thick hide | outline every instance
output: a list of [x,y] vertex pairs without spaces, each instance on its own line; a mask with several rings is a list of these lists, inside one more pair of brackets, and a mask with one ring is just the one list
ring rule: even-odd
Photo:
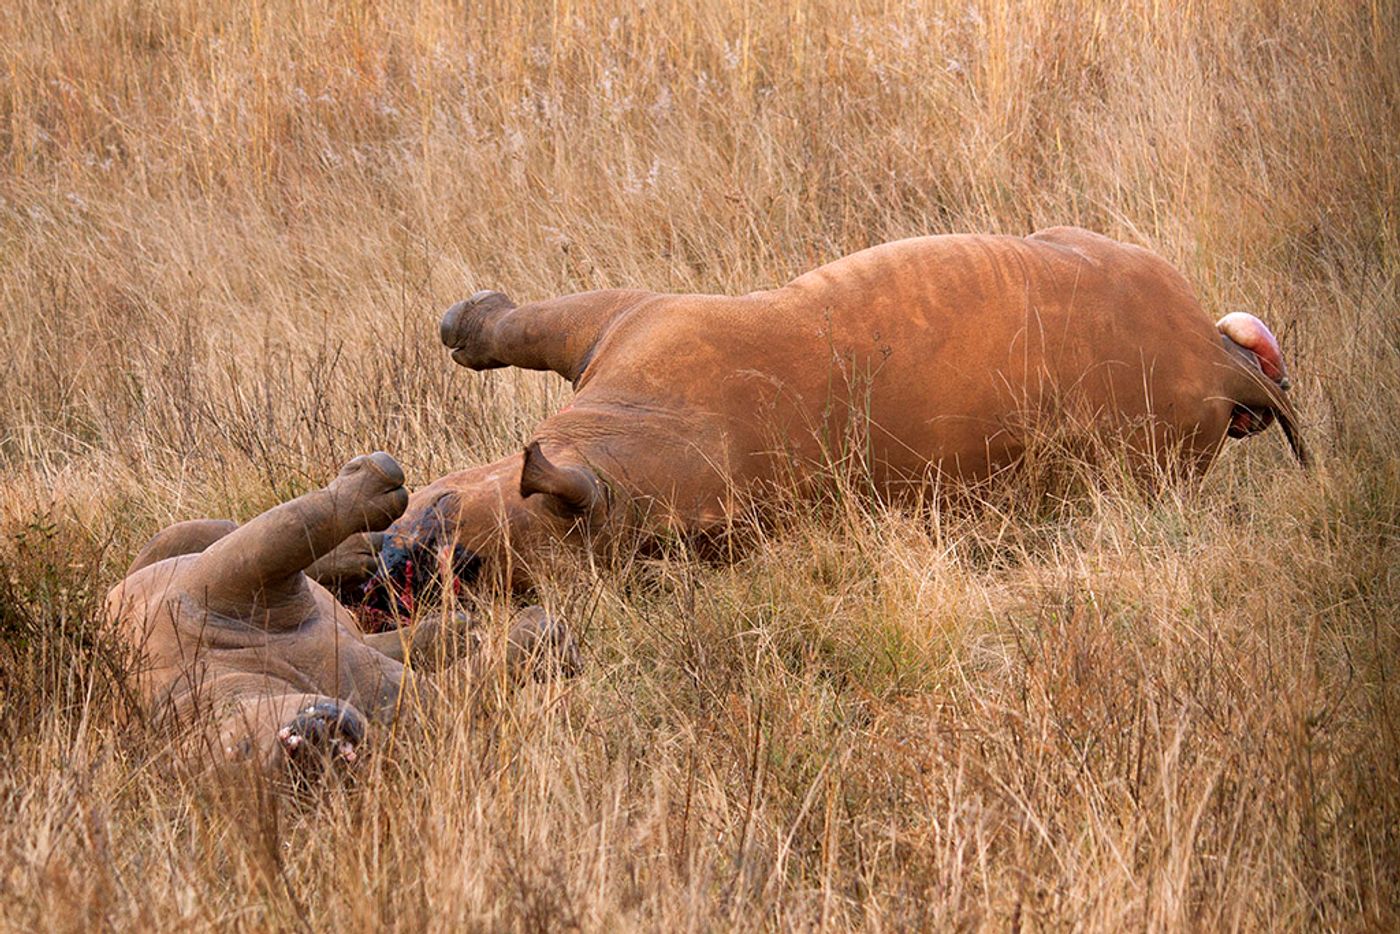
[[451,565],[492,568],[519,584],[539,546],[563,536],[600,538],[625,524],[657,532],[702,535],[725,524],[737,502],[781,489],[812,490],[838,465],[857,461],[881,490],[895,495],[953,481],[981,480],[1015,464],[1038,433],[1084,432],[1121,442],[1134,464],[1191,473],[1206,469],[1228,435],[1250,434],[1278,419],[1303,460],[1276,343],[1256,318],[1236,313],[1214,326],[1183,276],[1152,252],[1076,228],[1053,228],[1025,238],[963,235],[910,239],[871,248],[815,270],[778,289],[734,297],[609,289],[517,306],[499,292],[481,292],[447,310],[440,333],[455,362],[475,370],[507,366],[552,370],[574,383],[575,399],[538,427],[524,453],[442,478],[413,496],[405,516],[390,529],[380,556],[400,586],[407,568],[420,580]]
[[[468,631],[469,620],[459,615],[456,626],[424,621],[407,633],[365,634],[356,617],[310,574],[333,584],[366,576],[373,535],[400,516],[408,499],[401,468],[389,455],[378,453],[351,460],[328,486],[274,508],[241,526],[226,520],[194,520],[169,527],[150,540],[106,601],[118,633],[141,659],[134,685],[151,718],[171,729],[193,755],[211,762],[249,762],[274,774],[291,765],[303,777],[331,762],[353,763],[371,725],[392,720],[402,709],[417,709],[430,696],[430,686],[403,662],[410,653],[421,663],[433,660],[434,641],[448,636],[479,665],[480,634]],[[540,655],[549,657],[535,671],[577,668],[576,650],[565,628],[534,607],[520,614],[509,635],[506,663],[518,673]]]

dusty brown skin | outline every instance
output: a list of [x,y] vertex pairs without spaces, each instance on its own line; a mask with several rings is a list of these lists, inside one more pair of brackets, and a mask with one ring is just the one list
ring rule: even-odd
[[[318,770],[329,761],[354,762],[371,723],[383,723],[429,699],[431,687],[403,663],[411,651],[419,668],[438,639],[453,638],[480,663],[479,637],[460,616],[455,625],[416,624],[411,633],[364,634],[355,616],[309,575],[337,583],[369,575],[376,533],[400,515],[408,500],[401,468],[389,455],[378,453],[351,460],[328,486],[271,509],[241,527],[227,520],[195,520],[173,526],[154,536],[107,598],[108,613],[142,659],[136,685],[151,714],[188,738],[197,753],[224,762],[250,761],[274,773],[291,764]],[[506,666],[518,674],[544,654],[568,671],[577,667],[577,654],[566,629],[535,606],[519,613],[508,638]],[[552,670],[548,663],[533,668],[541,674]]]
[[[1017,463],[1033,433],[1074,427],[1123,438],[1134,461],[1190,473],[1206,469],[1227,437],[1260,431],[1277,417],[1303,461],[1276,344],[1268,337],[1273,378],[1265,377],[1255,352],[1217,331],[1182,275],[1153,253],[1077,228],[1053,228],[1025,238],[964,235],[909,239],[868,249],[815,270],[778,289],[733,297],[608,289],[517,306],[499,292],[482,292],[447,310],[440,333],[455,362],[475,370],[507,366],[552,370],[574,383],[575,399],[539,426],[523,454],[450,475],[415,493],[403,518],[390,529],[381,557],[399,583],[428,567],[503,568],[519,584],[540,544],[564,535],[601,537],[624,524],[700,536],[725,524],[740,496],[760,499],[785,483],[810,488],[830,463],[858,451],[879,487],[895,495],[950,480],[981,480]],[[1241,314],[1231,333],[1268,333],[1256,320]]]

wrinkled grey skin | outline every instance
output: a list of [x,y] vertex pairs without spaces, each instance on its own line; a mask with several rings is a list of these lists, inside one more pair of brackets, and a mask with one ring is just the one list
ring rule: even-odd
[[[463,616],[448,624],[419,623],[410,637],[397,631],[366,636],[355,617],[322,584],[363,577],[372,571],[376,534],[401,514],[408,499],[401,468],[388,454],[378,453],[349,461],[329,485],[272,509],[241,526],[225,520],[197,520],[172,526],[154,537],[133,563],[125,579],[109,592],[106,605],[121,634],[143,658],[136,685],[152,716],[175,727],[217,762],[251,761],[274,774],[296,764],[319,768],[329,761],[354,763],[372,725],[391,722],[404,709],[416,709],[432,698],[431,685],[404,664],[406,654],[423,660],[443,639],[460,646],[479,664],[481,636]],[[518,615],[508,639],[507,665],[518,672],[545,656],[540,672],[577,670],[578,653],[565,627],[534,606]]]
[[[310,580],[324,587],[341,599],[354,595],[355,588],[371,578],[376,569],[378,553],[383,544],[384,533],[376,531],[352,534],[327,554],[320,556],[303,571]],[[177,523],[162,530],[144,546],[127,570],[128,576],[147,566],[168,558],[198,553],[238,528],[238,523],[227,519],[194,519]]]

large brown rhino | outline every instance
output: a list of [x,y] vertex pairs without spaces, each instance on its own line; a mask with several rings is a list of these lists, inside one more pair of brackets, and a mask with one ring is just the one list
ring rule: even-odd
[[1074,425],[1121,437],[1133,462],[1194,472],[1206,469],[1226,439],[1260,431],[1277,417],[1301,462],[1304,458],[1279,347],[1259,320],[1238,312],[1211,324],[1187,281],[1161,257],[1082,229],[1059,227],[1026,237],[959,235],[908,239],[864,250],[803,275],[781,288],[736,297],[609,289],[516,306],[500,292],[480,292],[446,311],[440,333],[455,362],[474,370],[509,366],[554,371],[574,384],[573,401],[538,427],[522,454],[446,476],[414,494],[404,516],[390,530],[380,557],[396,585],[452,562],[460,573],[508,562],[517,584],[540,542],[571,534],[593,536],[622,525],[700,535],[726,524],[737,501],[773,483],[811,484],[835,458],[859,456],[879,488],[893,494],[951,480],[980,480],[1017,463],[1034,433]]
[[[271,509],[242,526],[225,520],[194,520],[169,527],[151,540],[107,598],[107,612],[140,660],[135,685],[150,717],[170,727],[198,758],[220,762],[250,762],[275,774],[290,765],[303,777],[331,762],[353,762],[372,722],[384,723],[427,700],[432,689],[405,661],[406,650],[417,656],[419,667],[433,660],[435,639],[457,636],[481,675],[480,641],[463,615],[447,626],[431,623],[414,627],[411,640],[395,631],[366,636],[357,619],[324,587],[363,579],[374,565],[366,532],[382,529],[401,514],[408,499],[400,466],[384,453],[352,459],[328,486]],[[566,629],[535,606],[519,613],[509,634],[505,662],[518,673],[537,660],[536,674],[575,670],[578,656]]]

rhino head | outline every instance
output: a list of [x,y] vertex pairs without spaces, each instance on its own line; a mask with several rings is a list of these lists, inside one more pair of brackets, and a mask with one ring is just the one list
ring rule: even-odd
[[[365,603],[372,613],[409,614],[419,602],[435,597],[444,586],[461,592],[483,581],[498,580],[513,588],[524,586],[540,549],[555,541],[586,536],[606,522],[610,505],[606,484],[564,443],[532,441],[522,452],[486,465],[449,474],[413,494],[404,513],[386,532],[379,553],[379,571],[365,587]],[[547,444],[553,457],[544,452]]]

